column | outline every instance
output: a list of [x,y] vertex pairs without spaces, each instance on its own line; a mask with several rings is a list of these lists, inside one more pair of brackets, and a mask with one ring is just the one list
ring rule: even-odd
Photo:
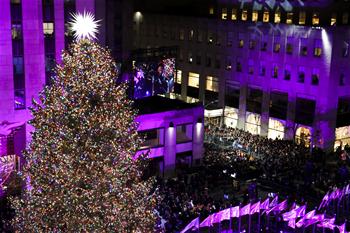
[[4,120],[10,121],[13,116],[14,110],[14,91],[13,68],[12,48],[11,25],[10,0],[0,0],[0,7],[1,11],[0,16],[0,75],[0,123]]
[[[44,43],[43,27],[42,14],[42,0],[22,0],[23,35],[24,51],[24,59],[25,81],[25,88],[26,108],[30,107],[32,104],[32,98],[37,99],[39,93],[43,88],[45,84],[45,66]],[[31,116],[28,111],[21,113],[20,120],[28,120]],[[27,141],[28,143],[31,137],[30,133],[33,129],[29,124],[27,127]]]
[[287,116],[285,130],[285,134],[284,139],[289,140],[294,140],[295,135],[296,131],[295,119],[296,105],[296,97],[294,93],[288,93],[288,99]]
[[164,168],[165,172],[164,173],[166,177],[170,177],[171,176],[175,173],[176,157],[176,126],[174,125],[173,124],[171,128],[170,122],[166,122],[165,125],[165,134],[164,153]]
[[55,23],[54,21],[55,37],[55,58],[57,63],[61,63],[61,60],[62,52],[64,49],[65,43],[64,32],[65,34],[64,19],[64,0],[54,0],[54,15]]
[[245,129],[246,110],[246,105],[247,99],[246,101],[247,95],[247,84],[243,83],[241,83],[240,90],[239,105],[238,118],[238,122],[237,127],[240,129]]
[[267,89],[263,89],[262,105],[261,114],[261,128],[260,135],[263,136],[268,136],[268,132],[269,116],[269,105],[270,97],[269,90]]
[[192,166],[200,165],[200,162],[203,156],[204,152],[204,148],[203,144],[204,138],[204,127],[203,120],[205,119],[197,119],[193,124],[194,128],[193,133],[193,150],[192,148],[193,157]]
[[188,70],[186,69],[182,69],[181,87],[181,97],[183,101],[186,101],[187,97],[187,93],[188,79]]

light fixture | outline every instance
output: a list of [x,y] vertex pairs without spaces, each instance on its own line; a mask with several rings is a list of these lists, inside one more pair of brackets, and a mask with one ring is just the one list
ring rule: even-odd
[[174,127],[174,123],[172,122],[170,122],[169,125],[170,128],[173,128]]

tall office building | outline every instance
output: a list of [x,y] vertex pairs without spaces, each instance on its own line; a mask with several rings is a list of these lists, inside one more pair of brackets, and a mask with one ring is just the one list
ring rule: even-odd
[[[37,98],[38,94],[49,81],[56,61],[60,63],[62,50],[67,47],[72,41],[72,34],[68,29],[71,13],[78,12],[89,11],[95,14],[95,0],[1,0],[0,3],[0,141],[1,155],[20,151],[30,139],[30,126],[26,124],[31,117],[29,110],[33,99]],[[102,18],[102,26],[105,26],[106,19]],[[22,137],[15,136],[20,130]],[[106,2],[101,0],[101,3]],[[103,5],[99,3],[98,6]]]
[[170,1],[161,9],[147,7],[147,5],[157,6],[156,0],[152,4],[142,5],[135,5],[134,24],[134,48],[149,48],[179,45],[177,76],[174,97],[183,99],[189,102],[202,101],[206,107],[206,117],[224,119],[224,123],[229,127],[236,127],[271,138],[294,139],[298,142],[317,146],[331,150],[335,146],[350,144],[350,61],[349,52],[350,34],[349,17],[350,1],[345,0],[341,1],[291,1],[245,1],[241,0],[195,1],[189,4]]

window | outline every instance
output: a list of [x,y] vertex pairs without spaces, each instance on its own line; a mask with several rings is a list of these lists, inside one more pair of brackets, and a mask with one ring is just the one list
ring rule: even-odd
[[216,69],[220,69],[221,65],[220,58],[221,57],[217,55],[215,58],[215,67]]
[[197,42],[202,42],[203,38],[202,37],[202,31],[199,30],[197,34]]
[[193,57],[192,52],[189,52],[188,55],[188,61],[191,65],[193,61]]
[[199,88],[199,74],[197,73],[189,72],[188,85],[189,86],[197,88]]
[[279,53],[281,47],[280,40],[280,36],[275,36],[274,39],[274,49],[273,49],[275,53]]
[[343,45],[342,54],[343,57],[348,57],[349,53],[349,43],[345,41],[344,41]]
[[233,36],[233,32],[228,32],[227,35],[227,46],[230,47],[232,46]]
[[254,50],[256,46],[256,42],[255,38],[251,38],[249,42],[249,49],[253,50],[253,48]]
[[192,140],[193,126],[193,125],[191,122],[190,124],[176,125],[176,142],[177,144],[187,142]]
[[278,65],[276,64],[273,65],[272,73],[272,77],[274,78],[278,78]]
[[266,51],[267,50],[267,46],[268,36],[267,35],[263,35],[262,37],[261,46],[261,51]]
[[241,59],[239,58],[237,58],[236,65],[236,72],[242,72],[242,66]]
[[286,52],[288,54],[292,54],[293,52],[293,37],[287,37]]
[[175,82],[179,84],[181,84],[182,80],[182,71],[181,70],[177,70],[177,73]]
[[231,70],[232,68],[232,66],[231,57],[227,57],[226,60],[226,70]]
[[189,41],[192,41],[194,37],[194,31],[192,28],[189,32]]
[[342,73],[340,74],[339,85],[341,86],[345,86],[345,77],[344,73]]
[[287,64],[286,63],[284,75],[284,80],[288,80],[288,82],[291,78],[291,66]]
[[301,42],[300,51],[300,55],[305,56],[307,56],[307,38],[300,38],[300,44]]
[[207,40],[208,44],[212,44],[213,42],[213,33],[212,32],[208,32],[208,36]]
[[252,20],[253,22],[257,22],[258,20],[258,11],[257,10],[253,10],[252,15]]
[[25,109],[25,91],[23,90],[15,90],[14,98],[15,104],[15,110],[24,109]]
[[314,13],[312,17],[312,25],[319,25],[319,14],[318,13]]
[[281,21],[281,13],[278,9],[275,13],[274,18],[274,23],[280,23]]
[[317,39],[315,40],[314,55],[316,57],[320,57],[322,53],[322,41],[321,39]]
[[219,46],[221,45],[220,36],[220,34],[218,33],[216,34],[215,35],[216,41],[216,45]]
[[179,34],[179,38],[182,42],[183,41],[185,37],[185,33],[184,29],[180,29]]
[[209,7],[209,14],[212,15],[214,14],[214,7]]
[[180,49],[179,52],[179,61],[182,62],[183,60],[183,56],[184,58],[183,54],[183,50]]
[[287,12],[286,23],[287,24],[292,24],[293,22],[293,13],[291,12]]
[[305,67],[299,67],[298,76],[298,82],[300,83],[304,83],[305,79]]
[[201,65],[201,53],[198,52],[196,56],[196,63],[197,65]]
[[227,18],[227,8],[222,8],[221,18],[224,20],[228,19]]
[[206,81],[206,90],[211,91],[218,92],[219,90],[219,81],[217,77],[207,76]]
[[241,48],[245,47],[244,46],[244,34],[243,33],[239,33],[238,40],[239,44],[238,42],[238,47]]
[[337,14],[336,13],[332,13],[332,15],[330,25],[332,26],[336,25],[337,18]]
[[231,19],[232,20],[237,20],[237,9],[233,8],[232,10]]
[[12,39],[14,40],[19,39],[17,40],[22,39],[22,25],[20,24],[12,24],[11,32],[12,34]]
[[314,68],[312,74],[312,80],[311,84],[314,85],[318,85],[319,83],[319,70],[316,68]]
[[268,11],[264,11],[263,16],[263,22],[269,22],[269,12]]
[[265,76],[266,72],[266,67],[265,62],[261,61],[260,63],[259,70],[259,75],[261,76]]
[[43,29],[44,35],[52,35],[54,32],[54,24],[51,22],[44,22],[43,25]]
[[300,25],[304,25],[306,21],[306,12],[304,11],[300,11],[299,16],[299,23]]
[[248,74],[253,75],[254,73],[254,61],[251,59],[249,59],[248,62]]
[[206,57],[206,66],[209,67],[211,66],[211,58],[209,54],[207,54]]
[[24,64],[23,57],[13,57],[13,61],[14,73],[16,75],[23,74],[24,72]]
[[348,24],[349,14],[348,12],[344,12],[342,16],[342,23],[344,24]]
[[247,10],[243,10],[242,12],[241,19],[242,21],[246,21],[248,17],[248,15]]

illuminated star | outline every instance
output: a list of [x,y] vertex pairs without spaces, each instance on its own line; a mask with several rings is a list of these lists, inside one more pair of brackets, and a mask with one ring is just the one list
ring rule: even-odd
[[98,31],[97,29],[99,25],[98,23],[100,20],[95,21],[95,15],[94,17],[93,13],[84,11],[84,13],[83,14],[79,13],[73,13],[72,16],[72,21],[69,22],[70,26],[70,30],[72,30],[74,34],[74,36],[76,40],[85,39],[96,39],[96,34]]

